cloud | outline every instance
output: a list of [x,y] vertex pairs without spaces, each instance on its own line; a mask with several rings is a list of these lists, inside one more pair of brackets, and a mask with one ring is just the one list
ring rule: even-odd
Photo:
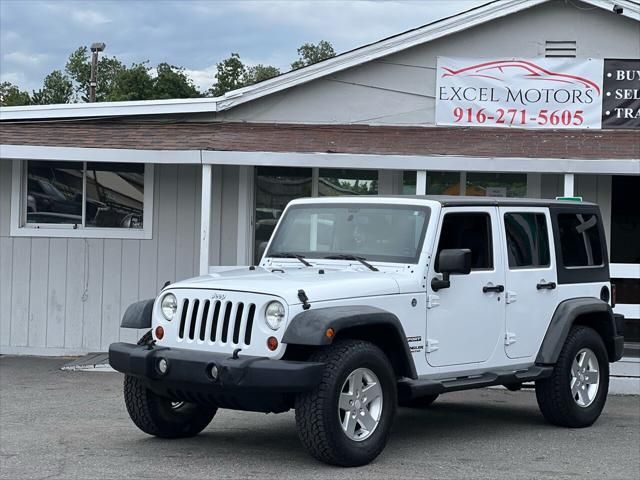
[[63,69],[70,53],[80,46],[103,41],[107,46],[104,55],[115,56],[127,64],[149,61],[150,67],[162,62],[184,67],[199,88],[207,90],[214,81],[215,64],[236,51],[248,65],[262,64],[275,66],[286,72],[297,55],[296,49],[305,42],[331,41],[338,54],[478,5],[483,0],[413,0],[305,1],[250,0],[244,1],[219,1],[197,0],[184,1],[110,0],[0,1],[0,71],[20,79],[20,87],[29,90],[40,88],[43,78],[54,69]]
[[73,10],[71,15],[73,20],[82,25],[91,27],[106,24],[112,22],[109,18],[103,14],[97,11],[91,10]]

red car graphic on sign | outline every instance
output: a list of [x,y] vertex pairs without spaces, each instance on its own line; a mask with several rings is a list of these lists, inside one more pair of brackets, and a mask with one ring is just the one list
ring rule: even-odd
[[579,85],[585,88],[593,88],[600,96],[600,88],[597,83],[587,78],[569,74],[553,72],[542,67],[533,62],[524,60],[500,60],[495,61],[480,63],[456,70],[448,67],[441,67],[447,72],[442,74],[442,78],[455,76],[476,77],[491,79],[498,81],[504,81],[511,79],[515,76],[519,76],[524,80],[561,83],[566,84]]

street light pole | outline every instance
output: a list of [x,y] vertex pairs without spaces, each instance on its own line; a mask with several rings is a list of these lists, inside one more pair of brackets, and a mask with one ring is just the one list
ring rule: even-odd
[[93,103],[96,101],[97,74],[98,54],[104,50],[106,46],[104,43],[93,43],[90,48],[92,53],[91,71],[90,82],[90,97],[89,101]]

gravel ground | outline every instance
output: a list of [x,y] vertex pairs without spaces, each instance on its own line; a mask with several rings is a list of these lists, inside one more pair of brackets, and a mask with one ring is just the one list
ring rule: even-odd
[[560,478],[601,479],[636,479],[640,470],[640,398],[636,396],[610,396],[602,416],[592,428],[573,430],[550,426],[540,416],[533,391],[510,392],[498,389],[486,389],[449,394],[440,398],[430,410],[400,409],[391,439],[382,455],[371,465],[355,469],[340,469],[320,464],[307,455],[296,435],[293,413],[269,415],[221,410],[207,429],[199,437],[183,440],[162,440],[150,437],[137,430],[128,417],[122,400],[122,375],[113,373],[63,372],[58,369],[69,359],[0,356],[0,479],[188,479],[271,478],[300,480],[311,478],[404,479],[408,478],[459,479],[556,479]]

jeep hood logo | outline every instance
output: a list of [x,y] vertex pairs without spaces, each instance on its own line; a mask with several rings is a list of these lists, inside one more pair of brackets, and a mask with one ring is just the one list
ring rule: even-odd
[[226,298],[226,294],[218,293],[214,293],[211,297],[212,300],[223,300]]

